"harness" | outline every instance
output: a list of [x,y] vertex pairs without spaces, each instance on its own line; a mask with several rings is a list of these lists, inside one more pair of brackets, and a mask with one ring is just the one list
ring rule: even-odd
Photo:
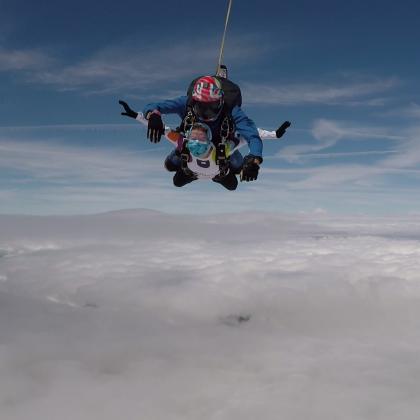
[[220,177],[224,177],[228,174],[229,170],[229,158],[226,154],[226,142],[234,136],[234,124],[232,118],[229,114],[225,113],[220,127],[219,140],[218,144],[216,146],[216,163],[219,167]]
[[182,147],[180,155],[181,161],[181,168],[186,176],[191,177],[195,177],[195,176],[194,172],[190,170],[188,166],[188,162],[190,161],[191,155],[189,150],[188,149],[187,145],[187,141],[184,137]]
[[[234,138],[235,126],[232,118],[229,112],[223,107],[220,118],[221,118],[220,128],[218,129],[212,130],[212,140],[215,146],[216,155],[215,158],[216,163],[219,167],[220,177],[225,177],[229,172],[229,158],[226,154],[226,142],[229,140]],[[196,116],[191,105],[188,105],[186,115],[177,130],[179,132],[184,134],[190,130],[193,125],[197,120]],[[192,171],[188,167],[188,163],[190,159],[191,155],[187,147],[187,141],[185,138],[184,140],[181,153],[181,168],[187,175],[191,175]]]

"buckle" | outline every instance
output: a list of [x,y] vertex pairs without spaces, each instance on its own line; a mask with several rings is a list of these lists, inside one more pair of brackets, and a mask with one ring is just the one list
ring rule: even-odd
[[226,161],[226,151],[225,144],[221,143],[217,146],[216,160],[216,164],[220,166],[221,165],[223,165]]
[[181,153],[181,159],[187,161],[188,163],[189,158],[189,154],[187,153]]

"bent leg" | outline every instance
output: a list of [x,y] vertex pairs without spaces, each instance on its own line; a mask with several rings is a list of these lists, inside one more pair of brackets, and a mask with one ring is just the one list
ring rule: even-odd
[[220,178],[217,175],[213,180],[213,181],[220,184],[230,191],[236,190],[236,189],[238,185],[238,181],[236,176],[231,170],[226,177]]
[[173,178],[173,182],[176,187],[181,187],[187,184],[192,182],[192,181],[196,180],[196,178],[186,175],[184,171],[180,169],[178,170],[177,170]]
[[176,172],[181,166],[181,160],[180,156],[177,155],[176,150],[173,150],[166,158],[164,164],[165,168],[170,172]]

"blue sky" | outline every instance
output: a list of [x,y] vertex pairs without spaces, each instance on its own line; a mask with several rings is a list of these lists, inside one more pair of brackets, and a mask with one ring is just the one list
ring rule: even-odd
[[[179,190],[172,186],[171,175],[163,170],[162,163],[171,146],[163,141],[157,146],[148,143],[143,126],[120,116],[119,99],[125,99],[139,111],[149,101],[182,95],[192,78],[215,70],[227,1],[217,0],[205,7],[194,1],[128,2],[118,5],[114,2],[46,1],[39,4],[20,1],[0,2],[0,213],[62,214],[99,212],[122,208],[143,207],[176,212],[208,212],[253,210],[383,214],[419,212],[420,147],[419,50],[420,28],[417,21],[420,7],[415,1],[317,1],[234,1],[224,57],[232,79],[242,86],[244,109],[260,128],[273,129],[287,118],[294,124],[282,141],[265,142],[265,163],[256,183],[243,184],[232,194],[214,183],[198,182]],[[172,117],[165,121],[174,126],[178,121]]]

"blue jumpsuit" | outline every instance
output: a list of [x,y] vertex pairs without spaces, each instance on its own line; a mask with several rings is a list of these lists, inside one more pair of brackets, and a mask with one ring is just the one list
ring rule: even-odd
[[[232,110],[231,114],[235,127],[236,132],[246,140],[249,146],[250,154],[258,157],[262,157],[262,151],[263,147],[262,142],[255,124],[244,112],[239,106],[235,106]],[[150,103],[145,106],[142,113],[145,115],[154,110],[158,110],[163,114],[177,114],[182,120],[186,117],[188,96],[182,96],[177,98],[160,102]],[[230,157],[230,167],[235,172],[239,172],[243,162],[243,157],[237,149]],[[173,152],[167,158],[165,164],[168,169],[168,164],[172,167],[180,167],[180,158]],[[219,122],[206,122],[212,131]]]

